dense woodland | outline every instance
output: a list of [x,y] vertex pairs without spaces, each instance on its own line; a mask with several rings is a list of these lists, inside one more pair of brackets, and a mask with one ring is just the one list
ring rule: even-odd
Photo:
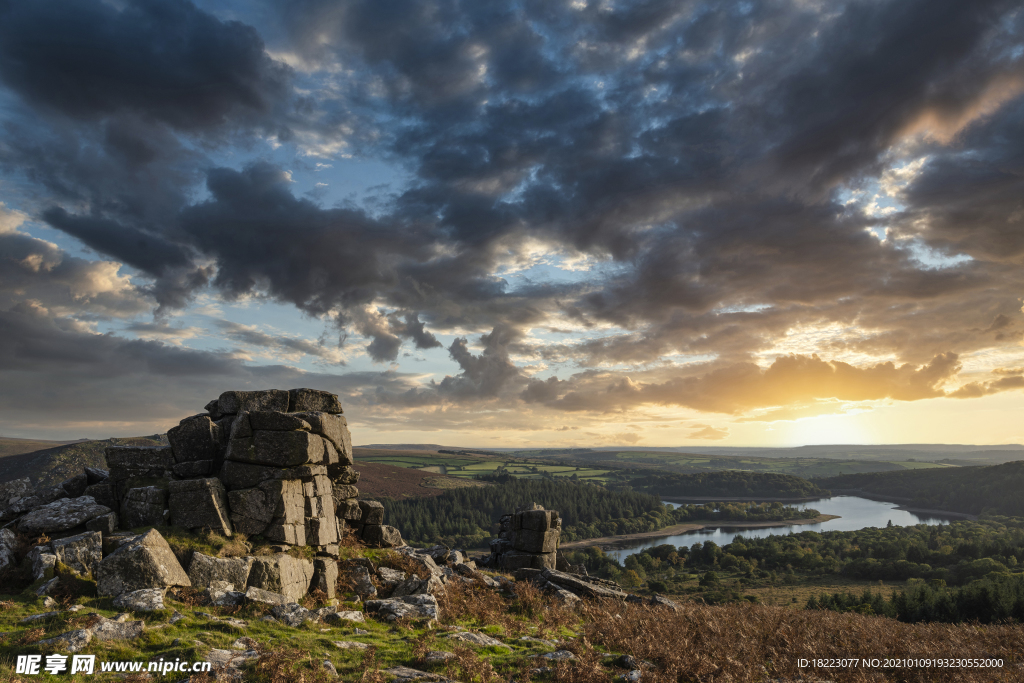
[[834,490],[855,490],[881,496],[888,496],[897,501],[910,500],[914,506],[931,509],[939,509],[975,514],[985,513],[1024,517],[1024,460],[988,467],[950,467],[845,475],[815,480],[816,484]]
[[632,479],[628,484],[636,490],[661,496],[728,497],[803,498],[827,497],[830,492],[803,478],[787,474],[725,470],[720,471],[685,474],[666,473],[648,474]]
[[936,583],[914,582],[904,590],[893,590],[887,599],[882,591],[867,589],[859,594],[852,592],[827,593],[809,599],[806,606],[810,609],[825,609],[843,612],[856,612],[868,615],[881,615],[912,623],[926,621],[957,623],[967,621],[983,623],[999,623],[1009,621],[1024,623],[1024,574],[1001,575],[997,573],[959,587],[949,587]]
[[709,541],[679,548],[665,543],[629,557],[620,565],[595,547],[566,554],[568,561],[585,566],[591,572],[632,587],[646,584],[649,589],[682,594],[694,589],[709,590],[712,602],[720,592],[721,578],[731,575],[740,586],[801,582],[801,578],[834,575],[873,581],[911,581],[917,584],[901,598],[874,594],[869,601],[861,595],[841,594],[820,599],[813,606],[850,611],[866,611],[866,603],[878,614],[901,615],[902,619],[954,621],[975,619],[985,603],[1001,605],[993,614],[1016,614],[1024,580],[1024,519],[997,517],[976,521],[957,521],[948,525],[875,528],[846,532],[803,532],[757,539],[738,537],[724,547]]
[[559,512],[563,521],[562,542],[657,530],[673,524],[708,521],[781,521],[818,515],[817,511],[801,510],[778,503],[718,503],[682,506],[674,510],[662,503],[657,496],[633,491],[611,491],[600,486],[583,482],[520,479],[506,475],[493,477],[495,486],[455,489],[435,497],[398,500],[382,499],[386,520],[401,529],[404,538],[412,544],[430,544],[442,542],[454,547],[478,547],[496,535],[497,523],[501,516],[534,502]]

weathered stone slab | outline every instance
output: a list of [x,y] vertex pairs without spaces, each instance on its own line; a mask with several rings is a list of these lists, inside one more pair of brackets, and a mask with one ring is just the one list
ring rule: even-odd
[[236,414],[246,411],[254,411],[259,410],[289,412],[289,392],[282,390],[263,390],[261,391],[230,391],[222,393],[218,399],[218,410],[224,414]]
[[323,391],[305,388],[289,389],[289,403],[288,412],[296,412],[319,411],[332,414],[341,414],[343,410],[337,395]]
[[55,540],[51,544],[58,561],[82,574],[92,573],[103,558],[102,551],[102,533],[94,531]]
[[119,595],[114,599],[113,603],[116,608],[134,612],[142,612],[155,611],[165,609],[164,598],[165,590],[160,588],[149,588],[125,592]]
[[313,432],[322,436],[333,444],[338,451],[339,459],[338,464],[348,466],[353,465],[351,435],[347,425],[347,419],[341,415],[334,415],[324,412],[308,412],[295,414],[309,424]]
[[314,566],[314,575],[310,590],[318,589],[327,595],[328,600],[334,598],[336,594],[336,586],[339,574],[337,562],[330,558],[319,557],[313,560]]
[[232,527],[229,517],[229,511],[226,491],[222,482],[216,478],[169,481],[168,506],[171,524],[190,529],[207,528],[228,536],[232,536]]
[[86,528],[91,531],[99,532],[103,535],[112,534],[118,529],[118,515],[114,511],[105,515],[102,515],[86,522]]
[[250,535],[260,534],[273,519],[275,505],[273,501],[268,501],[266,493],[262,488],[257,487],[232,491],[227,494],[229,507],[231,511],[231,520],[234,527],[238,532]]
[[153,529],[128,541],[100,562],[95,573],[98,593],[102,595],[119,595],[125,592],[149,588],[165,588],[171,586],[190,586],[191,582],[164,538]]
[[175,476],[181,479],[187,479],[201,477],[207,477],[216,473],[217,461],[211,460],[198,460],[194,461],[178,463],[172,467],[172,471]]
[[387,547],[394,548],[405,544],[398,529],[392,526],[386,525],[368,524],[363,527],[362,534],[362,539],[369,545],[376,547]]
[[133,621],[109,619],[100,616],[98,621],[89,627],[94,639],[101,641],[126,640],[132,640],[141,636],[144,631],[144,621],[140,620]]
[[167,490],[153,486],[128,489],[121,505],[119,515],[120,524],[125,528],[129,529],[142,526],[153,526],[163,524],[165,520],[164,513],[166,509]]
[[293,602],[290,603],[274,605],[270,611],[273,616],[289,626],[296,627],[301,626],[304,621],[312,619],[312,612]]
[[0,531],[0,571],[17,563],[17,554],[18,542],[14,532],[7,528],[2,528]]
[[293,601],[292,599],[283,594],[258,588],[254,586],[250,586],[245,593],[245,601],[248,603],[254,603],[276,605],[282,605]]
[[384,511],[383,505],[377,501],[368,501],[364,500],[358,502],[362,511],[361,521],[365,524],[376,524],[378,525],[383,523]]
[[26,478],[0,483],[0,514],[6,513],[12,504],[19,500],[32,496],[33,490],[30,478]]
[[116,500],[112,484],[103,482],[89,485],[85,490],[83,495],[92,497],[97,504],[107,507],[113,510],[119,507]]
[[307,594],[313,577],[314,569],[312,562],[303,558],[296,558],[284,553],[280,553],[272,555],[255,557],[248,579],[248,585],[288,596],[293,601],[297,601]]
[[554,568],[556,563],[556,553],[533,553],[515,550],[511,550],[502,554],[499,559],[499,567],[507,571],[514,571],[523,568],[533,568],[537,569]]
[[[253,454],[245,453],[243,457],[252,457],[248,462],[276,467],[291,467],[306,464],[316,464],[322,462],[324,453],[324,444],[321,436],[299,431],[287,432],[254,430],[253,445]],[[237,460],[240,456],[233,453],[232,458]]]
[[249,414],[246,410],[235,417],[232,423],[229,435],[230,440],[251,438],[253,433],[249,419]]
[[109,471],[100,468],[86,467],[85,466],[84,471],[87,476],[88,484],[91,485],[97,484],[107,480],[109,476]]
[[556,551],[559,543],[560,531],[558,528],[550,529],[543,531],[538,531],[524,528],[516,531],[513,543],[513,547],[517,550],[534,553],[552,553]]
[[291,545],[307,545],[306,540],[306,528],[304,523],[300,524],[294,524],[280,523],[275,521],[265,528],[262,535],[266,538],[270,540]]
[[19,531],[29,534],[51,533],[63,531],[76,527],[91,519],[111,512],[110,508],[100,505],[90,496],[82,496],[74,499],[60,499],[34,509],[19,519],[17,524]]
[[208,415],[202,414],[186,418],[180,422],[178,426],[171,429],[166,433],[172,448],[175,462],[179,463],[200,460],[213,460],[219,457],[220,453],[218,430]]
[[286,413],[271,411],[254,411],[247,414],[251,428],[254,432],[258,430],[279,431],[311,431],[311,425],[300,416]]
[[168,447],[143,447],[109,446],[105,448],[105,456],[108,467],[132,470],[170,470],[175,461],[172,449]]
[[598,598],[608,598],[625,599],[628,595],[620,590],[588,581],[581,577],[552,569],[545,569],[534,581],[538,583],[549,582],[560,588],[564,589],[581,597]]
[[60,485],[71,499],[83,495],[88,484],[88,476],[84,472],[63,481]]
[[360,521],[362,514],[362,510],[358,504],[358,500],[351,499],[342,501],[339,504],[336,511],[336,517],[343,520],[350,521]]
[[237,461],[231,458],[233,442],[229,448],[228,457],[221,470],[219,477],[225,485],[228,490],[246,489],[254,487],[264,481],[276,479],[279,469]]
[[230,583],[234,586],[243,587],[247,585],[249,576],[253,562],[253,557],[249,556],[238,558],[215,558],[199,552],[194,552],[188,571],[188,575],[192,586],[198,588],[211,586],[218,581]]
[[439,612],[437,601],[433,595],[425,594],[421,595],[410,595],[395,599],[379,600],[366,600],[365,605],[365,612],[388,622],[392,622],[402,618],[423,618],[431,622],[437,619]]
[[234,584],[224,581],[215,580],[211,582],[210,586],[205,590],[205,596],[211,605],[218,606],[235,606],[244,604],[246,593],[234,590]]
[[78,652],[86,647],[92,639],[93,635],[92,631],[85,629],[76,629],[52,638],[39,641],[33,645],[47,651],[64,652],[73,653]]

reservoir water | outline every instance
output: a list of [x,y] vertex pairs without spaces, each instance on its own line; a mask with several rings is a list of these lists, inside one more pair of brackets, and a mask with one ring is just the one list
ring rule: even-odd
[[[663,544],[678,546],[689,546],[709,540],[721,546],[732,542],[736,535],[758,538],[804,531],[851,531],[871,527],[884,527],[891,521],[894,526],[909,526],[919,524],[946,524],[951,520],[942,516],[895,509],[900,504],[876,501],[854,496],[836,496],[793,505],[801,509],[817,509],[821,514],[838,515],[838,518],[815,524],[795,525],[782,523],[778,526],[749,529],[743,529],[731,526],[710,527],[677,535],[647,539],[605,551],[607,555],[616,559],[621,563],[627,556],[637,553],[644,549]],[[664,502],[678,508],[680,504]]]

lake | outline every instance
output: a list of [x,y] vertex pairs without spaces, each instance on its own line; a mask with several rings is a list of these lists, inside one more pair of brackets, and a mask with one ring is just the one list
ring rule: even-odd
[[[950,518],[924,513],[917,513],[895,509],[898,503],[881,502],[854,496],[837,496],[792,505],[800,509],[817,509],[821,514],[838,515],[837,519],[815,524],[795,525],[782,523],[778,526],[749,529],[739,529],[733,526],[710,527],[677,535],[647,539],[619,548],[606,550],[606,555],[617,559],[620,563],[628,556],[639,552],[644,549],[663,544],[678,546],[689,546],[709,540],[721,546],[732,542],[736,535],[761,538],[771,535],[785,535],[792,532],[809,531],[852,531],[870,527],[885,527],[890,520],[894,526],[909,526],[919,524],[944,524],[950,522]],[[679,508],[679,503],[665,503]]]

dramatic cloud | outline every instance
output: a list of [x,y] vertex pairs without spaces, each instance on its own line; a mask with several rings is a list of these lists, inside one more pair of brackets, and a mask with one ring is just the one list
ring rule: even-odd
[[32,377],[32,343],[63,356],[82,338],[81,385],[113,392],[101,371],[117,348],[140,378],[189,359],[231,370],[208,375],[238,382],[310,372],[333,386],[359,376],[346,395],[379,428],[579,432],[636,443],[638,435],[600,422],[607,412],[681,424],[676,438],[733,440],[744,426],[866,411],[869,403],[981,397],[1019,390],[1024,338],[1024,12],[1010,0],[853,0],[836,3],[527,2],[510,4],[381,0],[272,2],[232,10],[180,0],[20,3],[0,1],[0,302],[21,366],[3,371]]

